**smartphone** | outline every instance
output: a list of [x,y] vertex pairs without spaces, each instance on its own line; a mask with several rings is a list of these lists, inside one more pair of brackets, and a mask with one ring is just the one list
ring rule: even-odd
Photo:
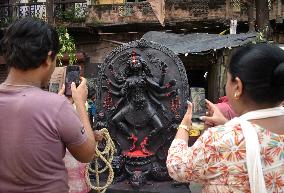
[[69,65],[69,67],[68,65],[66,69],[65,86],[65,96],[72,96],[71,88],[71,84],[73,81],[76,85],[77,87],[80,83],[80,66],[76,65]]
[[51,74],[51,78],[49,82],[49,91],[51,92],[58,93],[59,91],[62,87],[62,86],[65,82],[66,71],[66,67],[55,67],[55,69],[52,75]]
[[201,87],[191,87],[190,89],[191,95],[191,99],[193,106],[193,118],[199,118],[200,116],[204,116],[206,112],[205,101],[205,89]]
[[[198,130],[200,131],[204,129],[204,123],[198,118],[206,115],[205,95],[205,89],[201,87],[192,87],[190,88],[191,96],[191,100],[193,105],[192,124],[193,130]],[[196,133],[195,135],[197,135]]]

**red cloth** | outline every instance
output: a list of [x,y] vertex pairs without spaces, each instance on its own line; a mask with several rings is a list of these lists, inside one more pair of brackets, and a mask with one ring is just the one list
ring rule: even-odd
[[68,173],[68,183],[70,190],[69,188],[69,193],[86,193],[90,191],[90,189],[86,182],[85,177],[86,168],[86,164],[78,162],[70,153],[67,149],[66,151],[66,154],[64,158],[65,165],[67,169]]
[[224,96],[220,98],[219,99],[216,105],[218,108],[227,119],[230,120],[234,118],[235,116],[236,118],[236,115],[234,111],[232,109],[231,105],[229,103],[227,96]]

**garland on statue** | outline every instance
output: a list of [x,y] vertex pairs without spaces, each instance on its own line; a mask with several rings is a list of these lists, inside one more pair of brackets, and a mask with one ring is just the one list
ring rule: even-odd
[[[94,164],[95,162],[95,169],[91,169],[91,163],[87,164],[85,175],[88,186],[92,189],[100,193],[105,193],[108,187],[112,184],[114,176],[114,172],[111,164],[112,162],[114,153],[116,152],[115,145],[112,140],[108,131],[105,127],[100,131],[103,133],[103,137],[105,141],[105,147],[103,151],[98,150],[98,143],[96,146]],[[108,170],[109,174],[107,180],[107,181],[104,186],[100,186],[100,174],[104,173],[104,172]],[[96,185],[94,186],[91,181],[89,177],[89,172],[95,173],[96,177]],[[99,170],[98,165],[98,161],[99,159],[103,161],[105,163],[105,167]]]

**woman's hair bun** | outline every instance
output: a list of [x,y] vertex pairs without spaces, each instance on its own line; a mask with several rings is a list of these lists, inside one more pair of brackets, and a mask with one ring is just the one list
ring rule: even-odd
[[284,62],[280,63],[279,66],[278,64],[274,70],[272,77],[272,85],[284,85]]

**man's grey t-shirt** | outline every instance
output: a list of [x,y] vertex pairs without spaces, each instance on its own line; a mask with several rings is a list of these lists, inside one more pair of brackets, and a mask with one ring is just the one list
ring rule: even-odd
[[16,90],[10,90],[0,89],[0,193],[6,193],[11,192],[16,193],[21,192],[50,193],[68,193],[67,171],[64,164],[63,159],[67,145],[79,145],[85,142],[87,138],[80,120],[74,109],[70,103],[65,97],[52,93],[47,92],[35,87],[29,87]]

